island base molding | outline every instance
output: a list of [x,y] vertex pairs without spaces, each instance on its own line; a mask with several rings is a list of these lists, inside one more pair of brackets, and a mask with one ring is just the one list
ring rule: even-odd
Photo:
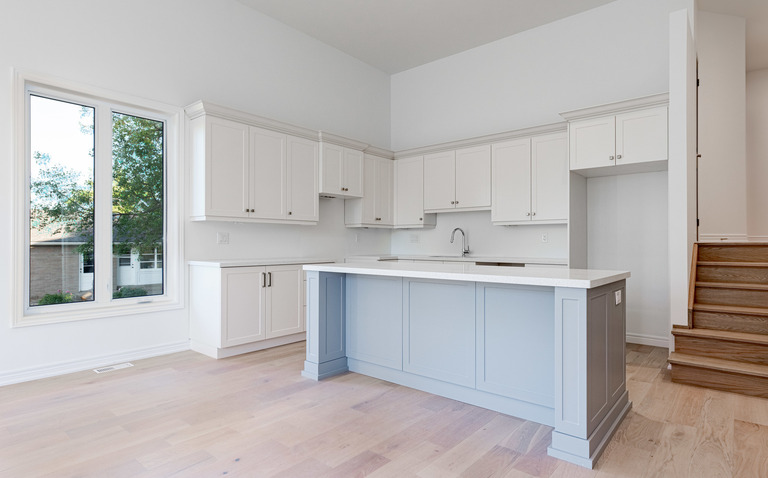
[[626,388],[625,344],[626,292],[623,278],[590,288],[499,283],[407,277],[345,273],[307,269],[307,357],[302,375],[315,381],[351,371],[554,427],[549,455],[591,469],[631,407]]

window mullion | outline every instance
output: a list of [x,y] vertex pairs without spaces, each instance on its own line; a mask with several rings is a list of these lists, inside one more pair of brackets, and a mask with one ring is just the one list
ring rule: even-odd
[[108,304],[112,299],[113,266],[112,261],[112,119],[111,108],[105,104],[98,104],[96,112],[95,154],[95,227],[94,234],[95,280],[94,285],[96,302],[102,304]]

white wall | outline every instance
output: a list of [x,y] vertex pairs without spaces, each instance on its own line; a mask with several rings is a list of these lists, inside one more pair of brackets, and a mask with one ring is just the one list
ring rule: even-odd
[[[566,225],[556,225],[492,226],[489,212],[459,212],[438,214],[436,227],[432,229],[423,229],[395,230],[392,235],[392,253],[402,255],[460,255],[461,249],[458,232],[454,244],[450,243],[451,232],[456,227],[460,227],[467,233],[471,255],[488,257],[501,256],[567,259],[567,238]],[[541,236],[546,232],[548,243],[541,242]]]
[[698,17],[696,43],[699,65],[699,127],[698,150],[701,155],[698,172],[698,198],[699,240],[747,240],[746,151],[746,70],[745,47],[745,19],[701,11]]
[[693,244],[696,240],[696,63],[695,46],[692,33],[693,28],[692,21],[695,5],[690,8],[674,12],[670,16],[670,91],[669,124],[668,199],[668,236],[670,309],[669,314],[671,325],[688,325],[688,294],[691,254]]
[[669,283],[667,275],[668,260],[667,171],[592,178],[587,180],[588,224],[588,268],[630,270],[632,275],[627,281],[627,338],[633,342],[667,346],[670,329],[669,316]]
[[746,76],[746,109],[747,123],[746,139],[747,209],[747,228],[749,239],[768,242],[768,187],[768,133],[768,78],[768,68],[749,72]]
[[[12,163],[11,84],[12,68],[53,76],[181,107],[201,99],[310,128],[324,130],[387,148],[389,144],[390,78],[381,72],[262,15],[233,0],[134,0],[127,2],[92,0],[9,0],[3,2],[0,29],[0,93],[0,163],[10,170]],[[10,329],[12,234],[12,174],[0,176],[0,225],[0,272],[0,383],[172,350],[186,346],[188,335],[187,310]],[[320,225],[315,227],[230,224],[185,224],[187,259],[241,257],[312,256],[339,257],[347,251],[389,252],[389,236],[387,232],[366,231],[358,234],[343,227],[343,203],[322,201]],[[231,232],[230,246],[215,245],[215,231]],[[319,241],[309,230],[325,233]]]
[[397,74],[392,77],[392,146],[397,150],[562,121],[559,112],[668,91],[668,16],[671,11],[684,7],[686,2],[681,0],[618,0],[601,7]]

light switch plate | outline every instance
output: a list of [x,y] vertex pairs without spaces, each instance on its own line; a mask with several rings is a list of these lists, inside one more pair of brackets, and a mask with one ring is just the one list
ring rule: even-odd
[[621,290],[617,290],[616,292],[615,290],[615,305],[617,305],[621,304],[622,300],[622,297]]

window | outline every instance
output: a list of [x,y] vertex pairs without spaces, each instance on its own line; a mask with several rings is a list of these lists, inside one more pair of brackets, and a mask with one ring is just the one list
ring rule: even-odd
[[169,166],[173,170],[175,152],[168,152],[176,137],[178,112],[109,98],[102,94],[87,94],[23,79],[23,111],[16,113],[24,118],[25,131],[16,138],[24,138],[19,154],[23,176],[23,217],[15,223],[22,224],[24,249],[18,253],[23,272],[24,284],[18,324],[87,318],[118,313],[127,306],[147,308],[148,303],[178,303],[178,270],[164,270],[164,251],[171,251],[171,265],[178,269],[178,228],[168,228],[170,216],[177,217],[178,202],[169,198],[169,190],[177,191],[175,183],[169,184]]

